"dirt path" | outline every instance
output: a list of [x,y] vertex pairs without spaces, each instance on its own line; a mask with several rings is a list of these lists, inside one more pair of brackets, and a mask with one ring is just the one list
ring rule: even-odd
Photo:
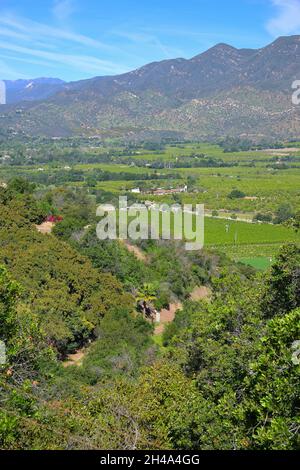
[[135,255],[137,259],[141,261],[146,263],[148,260],[147,256],[145,254],[138,246],[130,244],[127,240],[120,240],[120,241],[127,249],[127,250]]
[[209,288],[205,286],[200,286],[202,287],[195,287],[191,294],[190,295],[190,299],[195,302],[206,299],[208,299],[210,298],[212,293],[210,289]]
[[82,350],[79,350],[75,353],[67,356],[67,360],[62,363],[63,367],[66,368],[74,365],[79,367],[81,366],[86,352],[85,349],[80,349]]
[[164,330],[166,325],[174,321],[176,312],[182,309],[182,304],[183,303],[179,302],[178,303],[174,303],[170,304],[169,309],[162,309],[160,312],[160,323],[156,326],[154,331],[154,335],[160,335]]
[[[171,303],[169,309],[165,309],[161,310],[160,315],[160,323],[156,326],[154,331],[154,335],[159,335],[163,333],[166,325],[174,321],[177,310],[182,310],[183,306],[181,302],[176,303]],[[208,287],[204,286],[195,287],[190,296],[190,299],[194,302],[210,298],[212,293]]]
[[205,217],[210,218],[218,219],[221,220],[225,220],[233,222],[243,222],[251,224],[255,224],[256,222],[252,220],[248,219],[245,219],[237,217],[236,219],[233,219],[229,216],[224,216],[226,217],[220,216],[214,216],[211,214],[205,214]]
[[37,231],[43,234],[50,234],[52,231],[55,224],[54,222],[44,222],[41,224],[36,226]]

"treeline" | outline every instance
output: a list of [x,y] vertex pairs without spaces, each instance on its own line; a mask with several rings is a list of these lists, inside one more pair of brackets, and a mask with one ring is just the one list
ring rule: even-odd
[[152,152],[158,154],[165,150],[165,145],[156,143],[148,142],[137,144],[127,144],[123,143],[118,146],[111,147],[102,141],[80,138],[60,139],[56,140],[43,138],[10,139],[1,139],[0,135],[0,162],[10,165],[28,165],[30,166],[40,164],[64,164],[67,162],[72,165],[80,163],[85,163],[89,164],[98,163],[120,163],[123,159],[127,160],[134,161],[134,157],[138,157],[142,151]]
[[137,158],[123,158],[122,163],[129,165],[133,165],[139,167],[147,167],[151,169],[163,169],[167,168],[169,169],[192,168],[217,168],[239,166],[239,162],[226,162],[221,159],[206,156],[203,154],[194,154],[190,156],[182,155],[176,157],[176,160],[172,161],[162,161],[158,159],[154,160],[141,159]]
[[259,143],[255,143],[248,139],[244,139],[236,137],[228,137],[224,139],[217,142],[225,153],[237,152],[253,150],[262,150],[270,148],[275,149],[280,149],[286,147],[286,143],[278,142],[273,142],[263,139]]
[[[90,187],[96,186],[97,182],[110,181],[142,181],[161,180],[166,178],[166,174],[159,174],[155,172],[149,173],[119,172],[104,171],[96,168],[86,171],[69,168],[69,169],[58,169],[51,171],[38,171],[30,173],[30,181],[36,184],[49,186],[52,185],[58,186],[67,183],[85,183]],[[182,175],[174,173],[172,174],[168,173],[168,179],[182,179]],[[16,172],[21,177],[27,177],[28,175],[21,171]]]

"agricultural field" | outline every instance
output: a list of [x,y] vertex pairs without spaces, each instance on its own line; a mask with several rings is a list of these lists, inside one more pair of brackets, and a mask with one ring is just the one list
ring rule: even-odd
[[[67,186],[77,188],[83,188],[96,193],[103,192],[107,200],[114,199],[120,194],[127,194],[137,202],[174,203],[205,204],[205,243],[207,247],[216,248],[225,252],[231,257],[260,269],[268,266],[283,243],[299,241],[299,236],[289,227],[268,223],[252,224],[252,219],[258,214],[265,214],[272,221],[283,206],[293,214],[300,209],[300,142],[284,143],[277,148],[258,148],[236,151],[217,144],[205,143],[178,143],[163,145],[138,145],[130,146],[114,142],[89,144],[70,141],[41,144],[31,143],[8,149],[0,146],[0,181],[4,183],[13,177],[23,177],[35,183],[40,190],[46,191],[48,187]],[[186,184],[187,192],[180,192]],[[21,165],[19,155],[23,155]],[[139,192],[131,192],[138,188]],[[154,192],[159,189],[161,194]]]
[[226,220],[218,220],[209,218],[205,218],[205,240],[207,245],[211,246],[226,245],[239,245],[276,244],[287,242],[292,242],[300,240],[300,237],[291,229],[282,225],[260,224],[251,224],[243,222],[238,222]]
[[[300,233],[295,232],[291,227],[282,225],[250,223],[226,219],[223,220],[210,217],[204,217],[204,246],[205,248],[223,252],[230,258],[238,262],[250,265],[257,269],[265,269],[271,265],[282,245],[286,243],[300,243]],[[184,238],[184,231],[183,220],[176,223],[172,213],[170,223],[170,232],[172,239],[174,236],[174,231],[181,231]],[[162,212],[159,218],[160,224],[158,230],[162,238]],[[196,227],[194,217],[193,224],[193,229],[195,232]],[[149,212],[149,228],[152,219]],[[154,223],[155,227],[158,224]],[[186,241],[191,241],[187,238]]]
[[291,228],[280,225],[262,224],[251,224],[242,222],[217,220],[209,218],[205,218],[205,246],[215,248],[222,251],[235,261],[239,261],[252,266],[258,269],[265,269],[271,265],[280,248],[284,243],[291,242],[300,243],[300,234],[295,233]]

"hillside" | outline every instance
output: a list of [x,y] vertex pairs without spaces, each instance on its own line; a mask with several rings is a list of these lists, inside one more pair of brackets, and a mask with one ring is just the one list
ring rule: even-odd
[[[209,450],[299,450],[299,385],[300,281],[299,276],[300,248],[292,243],[282,248],[272,267],[262,276],[251,269],[233,263],[214,251],[188,252],[170,242],[142,245],[150,264],[138,259],[117,241],[99,243],[93,227],[85,233],[78,230],[85,222],[77,216],[93,214],[90,193],[58,189],[42,194],[25,180],[16,179],[0,190],[0,337],[4,344],[5,358],[0,365],[0,450],[120,450],[182,450],[187,452]],[[177,312],[173,322],[166,325],[162,335],[153,335],[153,326],[137,308],[141,297],[162,307],[169,303],[167,289],[171,288],[183,305]],[[48,235],[39,234],[33,225],[44,219],[48,209],[55,210],[57,203],[63,209],[64,220]],[[211,293],[209,300],[192,297],[194,283],[201,281]],[[81,362],[69,363],[74,354]]]
[[6,88],[6,100],[7,104],[12,104],[17,103],[23,101],[33,101],[45,99],[59,91],[65,82],[59,79],[53,78],[39,78],[31,80],[5,80]]
[[181,138],[203,138],[230,135],[245,136],[255,138],[293,138],[299,136],[300,130],[299,109],[291,103],[292,82],[300,77],[300,36],[282,37],[262,49],[237,49],[225,44],[219,44],[205,52],[188,60],[182,58],[153,63],[131,72],[113,77],[99,77],[82,81],[58,85],[59,91],[44,101],[36,101],[5,106],[0,116],[0,129],[5,132],[22,133],[33,135],[62,136],[81,135],[115,136],[138,138],[169,136]]

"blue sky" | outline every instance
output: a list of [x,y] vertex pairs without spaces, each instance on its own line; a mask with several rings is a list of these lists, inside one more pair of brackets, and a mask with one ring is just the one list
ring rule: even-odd
[[262,47],[281,35],[300,34],[300,0],[126,0],[0,0],[0,79],[30,78],[44,76],[58,77],[67,80],[75,80],[100,75],[112,75],[128,71],[153,61],[179,57],[189,58],[220,42],[225,42],[238,47]]

